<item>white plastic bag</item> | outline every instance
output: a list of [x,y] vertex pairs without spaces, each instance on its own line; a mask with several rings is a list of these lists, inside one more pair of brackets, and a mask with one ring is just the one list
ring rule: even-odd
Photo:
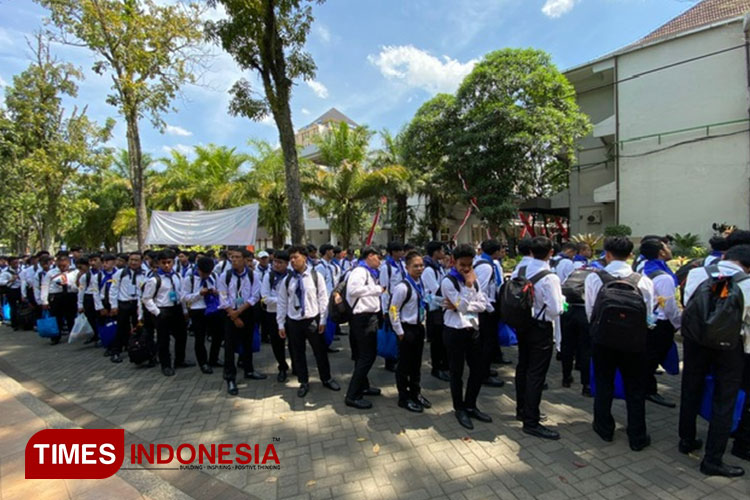
[[75,321],[68,338],[68,342],[69,344],[76,340],[86,338],[93,335],[93,330],[86,317],[83,313],[79,313]]

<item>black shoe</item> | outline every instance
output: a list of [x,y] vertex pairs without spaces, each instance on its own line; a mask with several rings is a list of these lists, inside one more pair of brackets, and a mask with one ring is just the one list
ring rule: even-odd
[[471,418],[487,423],[492,423],[492,418],[488,415],[475,408],[471,409],[467,409],[466,412]]
[[432,405],[430,401],[421,394],[418,394],[415,399],[417,403],[418,403],[423,407],[428,409],[432,407]]
[[331,379],[323,383],[323,386],[333,391],[340,391],[341,387],[340,386],[334,379]]
[[123,361],[120,354],[118,353],[116,353],[111,356],[110,361],[114,363],[120,363]]
[[245,379],[259,380],[263,380],[267,378],[267,375],[261,373],[256,371],[250,372],[245,371],[244,376]]
[[703,460],[700,465],[700,470],[703,474],[711,476],[738,477],[744,475],[744,470],[743,468],[722,463],[714,464]]
[[546,381],[543,385],[542,390],[545,391],[549,389],[548,383]]
[[498,371],[494,369],[490,369],[489,372],[489,377],[497,377],[498,375]]
[[328,353],[336,353],[340,352],[340,349],[336,348],[328,347],[327,350]]
[[189,361],[183,361],[179,363],[175,363],[175,368],[185,368],[192,367],[196,366],[196,363],[188,360]]
[[[524,415],[522,410],[517,410],[516,415],[516,420],[522,422],[524,419]],[[546,414],[540,412],[539,417],[539,422],[545,422],[549,419],[548,418]]]
[[592,397],[591,389],[589,385],[583,385],[582,389],[581,394],[586,397]]
[[163,375],[168,376],[174,376],[175,374],[175,372],[173,368],[169,367],[163,367],[162,370]]
[[456,418],[461,426],[467,429],[471,430],[475,429],[468,413],[464,410],[457,410],[455,413]]
[[352,407],[358,409],[363,410],[372,408],[372,403],[369,401],[361,398],[354,400],[349,398],[345,398],[345,402],[346,406]]
[[209,364],[204,364],[200,366],[200,368],[201,372],[205,374],[211,374],[214,372]]
[[235,380],[228,380],[227,383],[227,391],[229,395],[237,395],[238,393],[238,388],[236,383]]
[[599,437],[603,440],[607,442],[612,442],[613,440],[613,433],[608,433],[606,432],[597,425],[595,423],[591,425],[593,429]]
[[432,376],[437,378],[440,380],[448,382],[450,379],[449,373],[443,370],[432,370],[431,375],[432,373]]
[[562,361],[562,355],[561,351],[557,351],[555,357],[556,361]]
[[411,400],[398,400],[398,406],[402,408],[406,409],[411,412],[418,413],[423,412],[423,406],[416,402]]
[[223,362],[215,361],[209,362],[209,364],[212,368],[213,367],[223,368],[224,366]]
[[731,454],[739,458],[750,461],[750,449],[738,445],[736,440],[731,450]]
[[496,377],[491,376],[487,378],[482,382],[483,385],[493,387],[499,388],[504,386],[504,381],[500,380]]
[[94,343],[98,341],[98,338],[92,337],[84,341],[84,345],[88,345],[92,343]]
[[572,383],[573,383],[573,378],[571,377],[567,378],[563,378],[562,385],[562,387],[566,388],[570,388]]
[[151,368],[156,366],[156,360],[152,358],[153,359],[150,359],[146,365],[143,365],[147,368]]
[[635,442],[631,440],[629,444],[632,451],[640,451],[644,449],[650,445],[651,443],[651,439],[649,435],[647,435],[643,440],[639,441],[635,441]]
[[116,353],[108,348],[104,351],[104,352],[103,356],[106,357],[111,357],[111,356]]
[[658,405],[663,406],[669,408],[675,408],[676,404],[672,402],[668,401],[658,394],[653,394],[649,395],[646,395],[645,399],[654,403]]
[[538,437],[543,439],[556,440],[560,439],[560,434],[556,431],[550,429],[540,424],[539,423],[536,427],[523,426],[522,431],[527,434]]
[[362,395],[365,396],[380,396],[382,392],[380,388],[372,387],[370,387],[362,391]]
[[287,378],[287,371],[285,370],[280,370],[277,376],[277,382],[282,383],[286,382]]
[[61,337],[52,337],[50,341],[50,345],[56,345],[60,343],[61,339]]
[[309,383],[302,383],[298,389],[297,394],[298,397],[305,397],[309,390]]
[[702,439],[695,439],[691,440],[687,439],[680,439],[678,446],[679,453],[688,454],[694,451],[700,450],[703,444]]
[[396,366],[395,364],[393,365],[386,364],[384,367],[385,370],[391,372],[395,373],[396,371]]

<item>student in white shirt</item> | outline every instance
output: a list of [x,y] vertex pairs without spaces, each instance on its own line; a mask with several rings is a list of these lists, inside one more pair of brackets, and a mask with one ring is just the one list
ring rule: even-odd
[[[193,272],[182,281],[182,300],[188,309],[195,340],[195,352],[197,364],[203,374],[213,374],[212,363],[216,365],[223,335],[223,326],[218,309],[219,295],[216,282],[217,278],[213,273],[214,264],[213,259],[206,257],[200,257],[193,267]],[[211,341],[210,348],[210,354],[206,352],[205,342],[208,337]],[[208,302],[212,302],[214,307],[208,312]]]
[[492,375],[491,364],[499,349],[498,334],[499,312],[496,308],[496,298],[503,283],[502,269],[497,261],[503,255],[503,246],[498,240],[488,239],[481,243],[482,253],[476,257],[473,265],[479,286],[482,291],[488,299],[488,305],[487,310],[479,314],[480,337],[482,356],[482,367],[485,371],[485,376],[482,384],[494,387],[504,387],[504,382],[497,377]]
[[188,252],[184,250],[177,251],[177,261],[175,267],[175,271],[182,281],[183,280],[190,275],[189,274],[193,272],[193,267],[189,260],[190,257]]
[[41,255],[38,253],[30,257],[29,264],[21,273],[21,298],[22,302],[31,304],[33,306],[37,306],[33,293],[33,282],[36,275],[40,271],[40,266],[38,262]]
[[[180,278],[173,270],[175,255],[173,250],[167,249],[158,253],[157,258],[160,269],[145,283],[142,296],[142,302],[146,309],[153,315],[157,334],[157,345],[162,372],[166,376],[174,376],[174,368],[193,367],[196,363],[185,360],[185,354],[187,335],[184,316],[185,312],[181,303],[181,283]],[[175,357],[174,367],[172,367],[170,351],[170,336],[175,338]]]
[[347,279],[347,292],[345,298],[353,310],[353,317],[349,323],[352,354],[355,364],[352,376],[345,399],[345,405],[359,409],[368,409],[372,407],[372,403],[362,397],[380,395],[380,389],[370,385],[368,374],[376,358],[377,352],[377,334],[379,318],[382,306],[381,297],[386,290],[380,283],[380,255],[374,247],[366,246],[360,252],[361,265],[353,267]]
[[424,271],[422,275],[428,307],[426,322],[426,336],[430,344],[431,372],[432,376],[446,382],[450,381],[448,358],[443,339],[443,311],[441,307],[442,300],[437,296],[442,278],[445,274],[441,262],[445,255],[443,242],[433,241],[426,245],[426,254],[423,259],[424,265]]
[[128,256],[126,268],[117,270],[112,278],[113,282],[109,289],[109,302],[112,306],[117,318],[117,335],[110,349],[112,353],[111,361],[117,363],[122,361],[120,354],[122,350],[127,348],[129,336],[136,328],[138,324],[138,305],[142,288],[147,279],[146,274],[142,269],[142,260],[140,252],[131,252]]
[[[116,304],[110,303],[110,291],[114,283],[114,277],[117,272],[115,255],[105,253],[102,257],[102,266],[101,271],[95,279],[98,286],[98,296],[95,297],[95,306],[99,314],[98,320],[100,325],[104,325],[117,317]],[[112,358],[115,353],[113,349],[114,341],[105,351],[104,356]],[[118,362],[114,359],[113,362]]]
[[51,315],[57,319],[60,335],[51,338],[51,344],[55,345],[60,342],[62,334],[69,332],[72,328],[75,320],[77,308],[77,289],[75,284],[79,273],[77,269],[71,270],[69,257],[66,252],[62,251],[57,253],[56,269],[45,274],[41,284],[41,299],[42,309],[49,310]]
[[0,273],[0,286],[5,287],[5,297],[10,306],[11,326],[14,330],[18,330],[19,326],[19,317],[18,313],[19,305],[22,296],[21,289],[23,285],[21,274],[20,262],[18,257],[13,256],[8,258],[8,267]]
[[558,275],[549,269],[549,260],[554,253],[552,241],[548,237],[540,236],[530,240],[531,260],[524,266],[518,269],[518,274],[530,280],[543,273],[534,285],[534,300],[532,310],[532,317],[526,331],[518,331],[518,362],[515,376],[517,411],[517,419],[523,422],[523,432],[540,438],[556,440],[560,437],[558,432],[548,428],[540,423],[541,416],[539,408],[546,376],[551,360],[553,352],[555,328],[562,313],[564,300]]
[[711,248],[711,252],[703,261],[703,266],[706,267],[717,263],[722,260],[724,254],[729,248],[727,240],[724,236],[714,236],[708,241]]
[[[385,321],[389,321],[387,311],[392,288],[402,281],[406,273],[404,265],[403,258],[405,252],[403,243],[392,241],[387,244],[386,250],[388,254],[381,264],[379,269],[380,273],[380,284],[385,288],[386,292],[381,296],[382,312]],[[386,359],[384,368],[389,371],[395,372],[397,359]]]
[[78,290],[77,295],[77,309],[79,314],[84,314],[95,335],[97,330],[98,320],[98,316],[94,301],[94,297],[99,298],[98,282],[95,275],[93,275],[91,271],[88,257],[84,256],[77,259],[77,267],[79,272],[77,278],[76,286]]
[[646,258],[642,273],[652,280],[654,288],[655,306],[654,312],[656,321],[655,327],[649,331],[647,338],[646,390],[646,399],[656,404],[670,408],[675,408],[676,404],[667,400],[658,393],[656,378],[654,374],[659,364],[663,361],[673,344],[675,332],[681,327],[681,312],[675,294],[680,281],[667,265],[668,261],[672,259],[672,253],[670,247],[659,240],[652,239],[643,241],[638,252]]
[[294,364],[300,386],[297,392],[298,397],[305,397],[309,390],[309,377],[306,354],[306,345],[309,341],[315,358],[320,379],[324,387],[334,391],[340,391],[340,386],[331,376],[329,360],[323,335],[327,321],[328,295],[324,278],[310,263],[307,249],[303,246],[294,246],[289,249],[291,272],[278,287],[278,295],[276,316],[279,336],[283,339],[288,337],[292,347],[291,352],[294,358]]
[[574,263],[574,259],[578,251],[578,246],[574,243],[568,242],[562,245],[561,251],[554,259],[554,261],[550,260],[550,266],[560,279],[560,282],[565,281],[575,268]]
[[406,276],[404,280],[393,288],[393,293],[389,310],[389,315],[392,326],[399,339],[399,356],[396,371],[396,383],[399,395],[398,405],[412,412],[420,413],[425,408],[431,408],[431,404],[421,393],[421,366],[425,335],[426,306],[425,301],[425,288],[421,278],[424,268],[423,258],[415,251],[411,251],[405,256]]
[[515,266],[514,270],[511,275],[511,278],[515,278],[518,274],[518,270],[522,267],[526,267],[533,259],[531,252],[531,240],[533,239],[526,237],[528,238],[523,238],[517,243],[518,252],[522,257],[518,264]]
[[235,346],[242,345],[241,359],[245,378],[253,380],[264,380],[268,376],[255,370],[253,362],[252,341],[255,320],[254,309],[260,298],[260,284],[255,278],[254,271],[247,266],[247,262],[252,260],[252,255],[249,250],[242,248],[228,251],[232,266],[219,277],[217,286],[221,300],[221,306],[226,313],[225,326],[224,357],[224,378],[227,382],[227,391],[231,396],[239,393],[235,382],[237,367],[235,353]]
[[[614,436],[615,424],[611,411],[614,388],[615,372],[619,369],[625,386],[627,414],[627,431],[630,447],[634,451],[639,451],[650,445],[651,439],[647,433],[645,415],[645,388],[646,362],[645,355],[646,343],[639,345],[644,335],[643,329],[649,328],[646,318],[640,329],[631,336],[633,344],[626,350],[612,346],[613,342],[623,340],[608,334],[609,330],[596,331],[596,323],[593,314],[596,309],[599,294],[603,286],[602,276],[608,275],[617,280],[636,280],[632,275],[634,271],[626,262],[633,250],[633,243],[626,237],[609,237],[604,242],[605,258],[607,265],[602,271],[589,275],[585,282],[585,305],[587,316],[592,324],[592,354],[596,391],[594,399],[594,416],[593,429],[604,441],[611,442]],[[653,283],[648,277],[640,275],[635,284],[642,297],[647,315],[654,310]]]
[[[261,302],[262,306],[261,321],[261,328],[265,330],[269,338],[274,356],[277,362],[278,370],[277,381],[282,384],[287,380],[289,368],[286,358],[286,339],[280,337],[276,318],[279,287],[284,286],[284,281],[289,273],[289,255],[287,251],[280,250],[274,252],[273,262],[270,271],[265,274],[261,287]],[[292,366],[295,362],[292,356]],[[290,355],[291,353],[291,341],[290,343]],[[295,368],[291,372],[296,373]]]
[[43,278],[53,265],[53,258],[47,253],[46,253],[40,257],[39,262],[40,268],[34,277],[32,284],[34,298],[38,306],[35,312],[35,320],[41,318],[41,286]]

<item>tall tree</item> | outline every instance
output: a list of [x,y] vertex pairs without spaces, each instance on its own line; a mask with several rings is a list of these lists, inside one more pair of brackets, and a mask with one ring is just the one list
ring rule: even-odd
[[380,134],[383,144],[382,148],[374,154],[373,165],[375,169],[391,166],[402,166],[407,176],[403,179],[398,179],[390,185],[389,195],[392,199],[390,214],[390,221],[392,232],[396,239],[402,242],[406,242],[415,214],[413,209],[408,205],[409,197],[423,187],[420,174],[416,169],[409,169],[405,167],[405,162],[403,146],[403,132],[395,136],[387,130],[382,130]]
[[108,120],[106,125],[100,127],[86,116],[86,108],[66,110],[61,103],[64,97],[76,97],[78,88],[76,82],[81,76],[79,70],[69,64],[59,62],[51,55],[48,41],[38,33],[33,42],[29,43],[35,57],[27,69],[13,78],[13,84],[6,89],[5,103],[6,115],[3,126],[12,128],[0,133],[0,138],[13,141],[12,145],[7,144],[0,149],[11,155],[8,173],[17,173],[18,177],[3,179],[17,190],[12,197],[23,202],[33,202],[33,216],[24,219],[24,210],[19,211],[19,223],[33,227],[39,237],[41,247],[50,250],[59,234],[63,212],[71,198],[65,195],[79,172],[93,171],[107,165],[110,151],[102,146],[110,137],[113,120]]
[[97,57],[92,69],[99,74],[106,73],[112,77],[112,91],[107,97],[107,102],[116,107],[126,122],[130,175],[133,191],[139,249],[144,249],[148,217],[144,192],[145,171],[143,161],[139,125],[139,120],[147,114],[156,128],[163,130],[165,124],[161,115],[171,109],[171,102],[184,84],[194,82],[193,64],[201,61],[204,54],[200,48],[203,40],[201,9],[196,3],[179,3],[172,5],[161,5],[152,0],[36,0],[51,11],[51,20],[60,30],[61,42],[88,47]]
[[207,33],[231,55],[243,70],[252,70],[260,77],[265,97],[259,97],[248,80],[242,79],[235,83],[230,91],[232,98],[229,109],[231,114],[259,120],[270,114],[276,123],[285,164],[287,199],[292,242],[296,244],[305,242],[305,233],[299,164],[290,107],[291,90],[295,80],[301,78],[306,80],[314,78],[316,67],[309,53],[303,50],[313,19],[311,3],[321,4],[324,0],[208,0],[211,5],[222,4],[227,14],[227,19],[207,23]]

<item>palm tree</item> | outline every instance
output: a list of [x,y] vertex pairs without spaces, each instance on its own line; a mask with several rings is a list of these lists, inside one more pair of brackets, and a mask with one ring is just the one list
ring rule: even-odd
[[193,176],[197,179],[195,196],[204,210],[212,210],[228,208],[241,205],[249,201],[245,187],[240,182],[244,177],[243,167],[251,159],[247,154],[236,152],[236,148],[210,144],[206,146],[195,146],[196,157],[192,164]]
[[389,190],[394,183],[403,182],[407,175],[406,169],[399,165],[390,165],[377,168],[368,164],[367,159],[368,146],[372,133],[365,127],[359,126],[353,129],[343,122],[317,140],[317,145],[321,154],[321,163],[326,166],[318,168],[313,183],[304,183],[315,197],[310,200],[310,204],[329,222],[333,231],[340,237],[340,243],[348,249],[354,236],[360,234],[363,230],[367,213],[374,209],[380,196]]

